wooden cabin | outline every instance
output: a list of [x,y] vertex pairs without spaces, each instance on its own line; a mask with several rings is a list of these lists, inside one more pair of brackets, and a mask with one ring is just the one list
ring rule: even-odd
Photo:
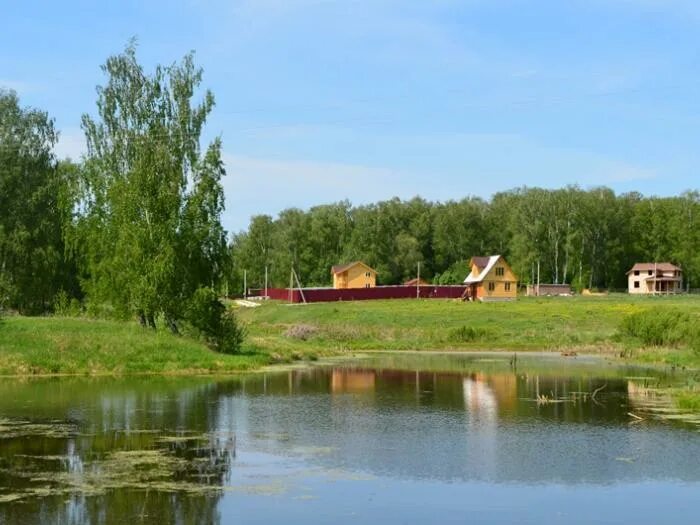
[[464,282],[467,286],[464,293],[463,298],[469,300],[494,301],[515,300],[517,293],[517,277],[503,257],[499,255],[472,257],[469,265],[471,270]]
[[682,272],[681,268],[673,264],[666,262],[658,263],[637,263],[627,272],[628,280],[628,292],[631,294],[673,294],[682,292]]
[[338,289],[365,288],[372,288],[376,287],[376,282],[377,272],[366,264],[360,261],[356,261],[346,264],[333,266],[331,270],[333,278],[333,288]]

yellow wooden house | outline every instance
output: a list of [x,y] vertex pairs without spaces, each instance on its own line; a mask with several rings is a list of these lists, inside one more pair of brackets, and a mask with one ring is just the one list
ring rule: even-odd
[[464,295],[464,299],[485,301],[514,300],[517,294],[517,277],[503,257],[499,255],[472,257],[469,264],[471,270],[464,282],[467,286]]
[[331,270],[333,278],[333,287],[336,289],[361,288],[374,288],[376,285],[376,280],[377,272],[366,264],[360,261],[356,261],[346,264],[333,266]]

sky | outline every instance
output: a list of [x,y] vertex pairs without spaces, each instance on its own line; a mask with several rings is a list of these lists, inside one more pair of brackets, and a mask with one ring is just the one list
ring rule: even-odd
[[700,140],[700,3],[695,0],[431,0],[184,0],[64,1],[0,0],[0,87],[16,90],[22,104],[49,111],[62,135],[55,153],[78,160],[86,148],[79,122],[83,113],[96,114],[96,87],[106,80],[99,66],[136,36],[140,61],[150,70],[157,64],[171,64],[192,50],[204,71],[203,86],[213,91],[217,104],[206,125],[205,140],[221,136],[226,166],[224,227],[233,232],[245,229],[252,214],[275,214],[287,207],[303,208],[348,199],[355,205],[417,195],[432,200],[456,200],[472,195],[488,198],[494,193],[522,186],[560,187],[574,183],[584,188],[605,185],[618,192],[637,191],[647,195],[671,195],[700,187],[697,171]]

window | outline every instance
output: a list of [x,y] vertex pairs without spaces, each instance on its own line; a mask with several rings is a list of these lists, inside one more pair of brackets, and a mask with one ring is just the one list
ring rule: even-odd
[[495,289],[495,283],[493,282],[489,282],[488,285],[488,290],[490,291],[494,291]]
[[370,288],[370,284],[368,282],[365,286],[366,288]]
[[652,270],[648,270],[648,275],[652,276],[650,275],[652,275]]
[[366,272],[365,275],[368,278],[372,277],[371,276],[371,272]]
[[511,283],[510,282],[506,282],[504,286],[505,291],[510,291],[511,287]]
[[638,281],[634,281],[634,288],[639,288],[640,286],[640,282]]
[[635,270],[634,273],[635,276],[637,276],[641,273],[640,272],[639,270]]
[[502,267],[496,267],[496,276],[503,276],[504,274],[504,268]]

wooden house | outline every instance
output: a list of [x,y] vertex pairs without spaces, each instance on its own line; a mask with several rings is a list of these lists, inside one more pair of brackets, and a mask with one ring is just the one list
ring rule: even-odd
[[376,287],[376,280],[377,272],[366,264],[360,261],[356,261],[346,264],[333,266],[331,270],[333,278],[333,288],[338,289],[365,288],[372,288]]
[[670,294],[682,292],[682,272],[681,268],[673,264],[666,262],[658,263],[637,263],[627,272],[628,280],[628,292],[631,294]]
[[472,257],[469,264],[471,271],[464,282],[467,286],[463,298],[469,300],[492,301],[515,300],[517,292],[517,277],[503,257],[499,255],[491,255],[493,256]]

